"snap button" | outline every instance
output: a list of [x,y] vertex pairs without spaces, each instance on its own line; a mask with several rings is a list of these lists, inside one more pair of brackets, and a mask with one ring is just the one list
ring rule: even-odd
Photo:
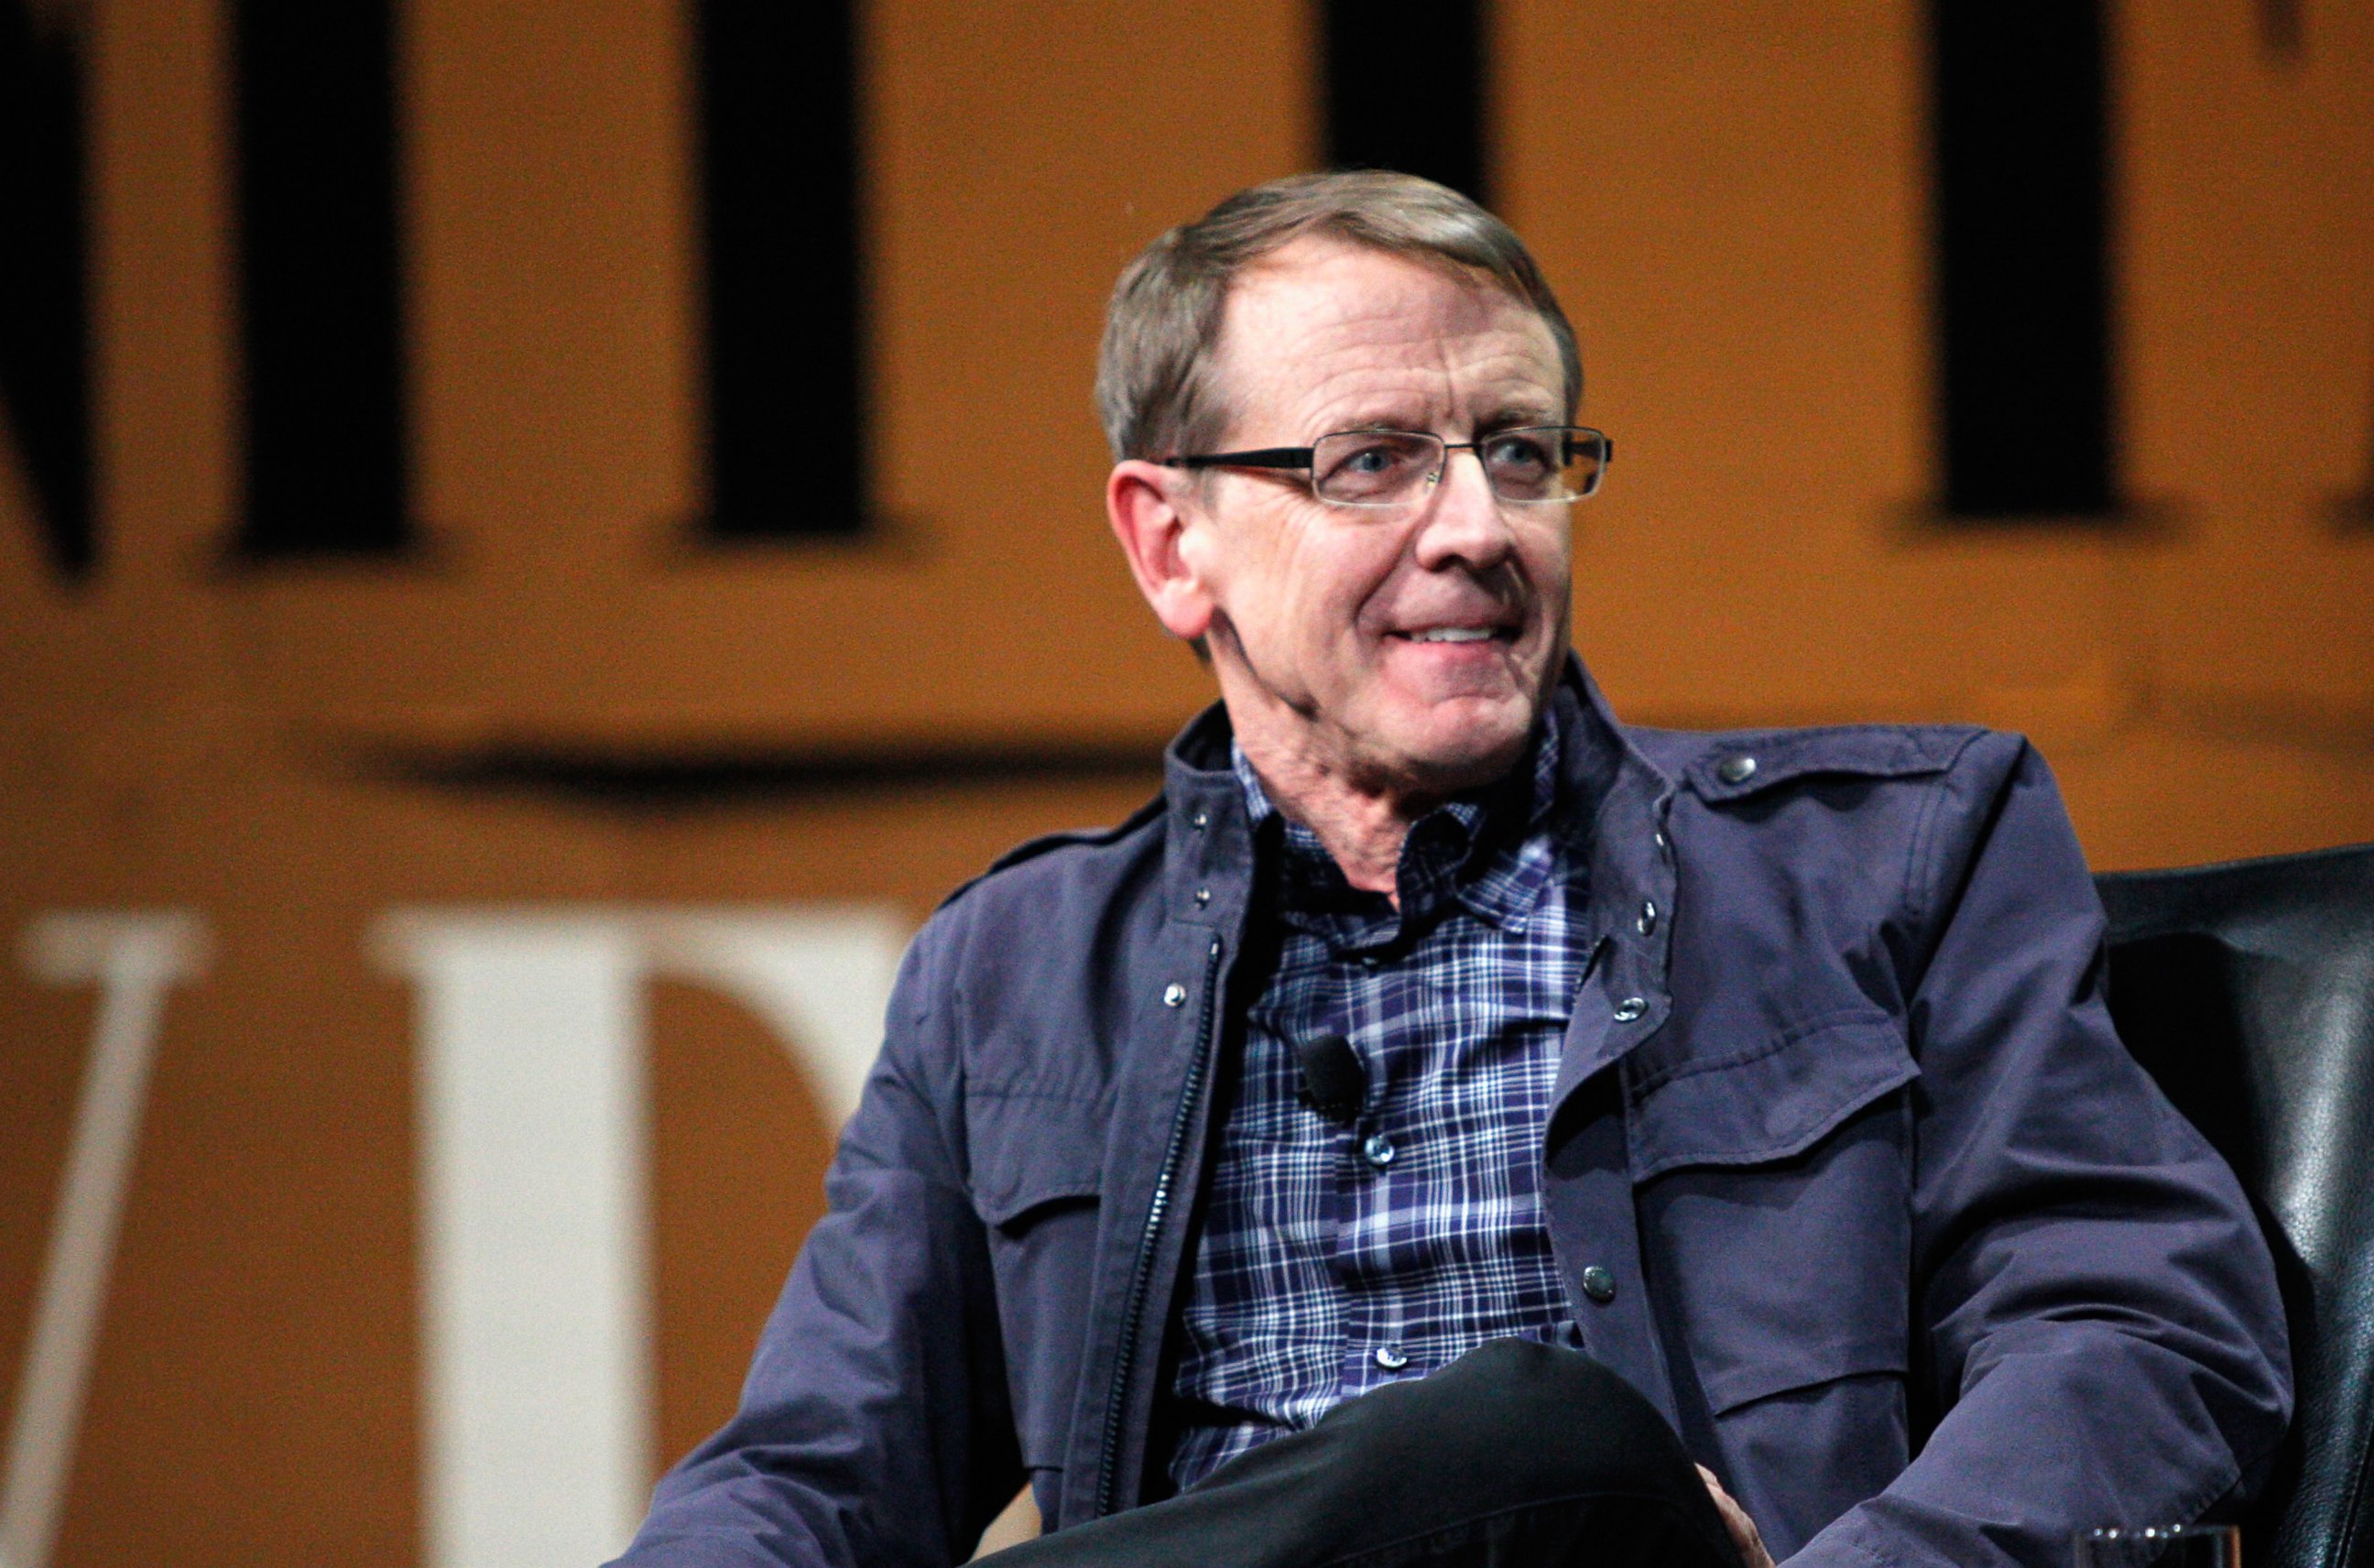
[[1193,895],[1193,902],[1199,908],[1208,904],[1212,895],[1209,887],[1203,887],[1195,890]]
[[1162,994],[1162,1000],[1166,1006],[1176,1008],[1182,1006],[1187,996],[1186,989],[1181,984],[1172,983],[1166,986]]
[[1616,1293],[1616,1283],[1612,1272],[1604,1267],[1594,1265],[1586,1267],[1581,1271],[1581,1283],[1585,1295],[1593,1303],[1604,1304],[1612,1301]]
[[1409,1362],[1409,1356],[1400,1346],[1389,1344],[1379,1348],[1372,1356],[1376,1365],[1388,1372],[1397,1372],[1404,1368]]
[[1647,1004],[1642,997],[1631,996],[1623,999],[1613,1010],[1613,1019],[1618,1022],[1628,1022],[1639,1019],[1647,1011]]
[[1381,1170],[1390,1165],[1395,1156],[1395,1148],[1390,1138],[1381,1133],[1373,1133],[1364,1140],[1361,1152],[1364,1158],[1372,1167]]
[[1639,931],[1645,936],[1653,934],[1658,921],[1658,911],[1653,900],[1644,900],[1637,924]]
[[1200,831],[1207,828],[1209,819],[1206,812],[1199,810],[1191,815],[1191,824],[1193,829]]
[[1741,784],[1757,773],[1758,763],[1754,756],[1743,753],[1726,757],[1718,765],[1716,771],[1719,780],[1729,784]]

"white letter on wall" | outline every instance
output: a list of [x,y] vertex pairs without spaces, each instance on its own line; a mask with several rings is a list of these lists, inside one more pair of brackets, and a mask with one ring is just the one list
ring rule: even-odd
[[9,1437],[4,1489],[0,1487],[0,1568],[46,1568],[54,1540],[140,1124],[166,989],[198,973],[205,963],[205,926],[193,914],[170,912],[47,914],[28,925],[23,943],[24,961],[38,977],[57,984],[99,984],[100,992],[89,1058],[77,1102],[53,1227],[41,1280]]
[[894,911],[864,904],[766,911],[594,909],[572,911],[414,910],[395,912],[379,928],[382,955],[420,990],[417,1031],[423,1249],[425,1499],[429,1568],[587,1568],[623,1549],[647,1502],[651,1458],[643,984],[657,973],[710,983],[748,1004],[777,1030],[827,1114],[845,1119],[870,1065],[905,932]]

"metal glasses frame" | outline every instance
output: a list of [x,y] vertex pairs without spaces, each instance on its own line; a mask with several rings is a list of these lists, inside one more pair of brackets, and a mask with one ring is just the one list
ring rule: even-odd
[[1560,425],[1515,427],[1494,430],[1467,442],[1451,442],[1428,432],[1380,429],[1328,432],[1309,446],[1255,449],[1216,454],[1176,454],[1158,460],[1162,466],[1195,470],[1224,467],[1306,472],[1312,496],[1325,504],[1357,508],[1386,508],[1408,504],[1409,497],[1380,501],[1347,501],[1320,493],[1314,462],[1317,444],[1343,436],[1392,436],[1434,443],[1440,454],[1431,471],[1417,481],[1422,487],[1440,483],[1453,451],[1473,451],[1485,469],[1487,484],[1492,485],[1491,470],[1484,461],[1483,447],[1493,441],[1514,435],[1557,432],[1567,451],[1583,439],[1597,443],[1598,459],[1584,488],[1575,494],[1554,497],[1510,497],[1492,486],[1494,497],[1515,504],[1536,505],[1569,504],[1594,494],[1615,455],[1615,443],[1604,431],[1589,427]]

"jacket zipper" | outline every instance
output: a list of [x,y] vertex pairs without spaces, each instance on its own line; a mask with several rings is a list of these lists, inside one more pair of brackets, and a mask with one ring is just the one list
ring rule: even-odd
[[1095,1517],[1112,1514],[1124,1414],[1143,1333],[1143,1318],[1152,1279],[1160,1231],[1171,1206],[1172,1191],[1210,1058],[1213,1009],[1222,944],[1216,937],[1210,942],[1193,1055],[1191,1059],[1149,1206],[1126,1297],[1112,1389],[1109,1398],[1095,1498]]

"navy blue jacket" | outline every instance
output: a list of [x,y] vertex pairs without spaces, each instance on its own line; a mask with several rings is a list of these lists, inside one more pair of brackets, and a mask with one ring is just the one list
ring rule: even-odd
[[[2103,1003],[2103,915],[2049,772],[2020,737],[1966,727],[1861,727],[1704,735],[1618,726],[1577,664],[1562,689],[1573,797],[1599,802],[1590,846],[1589,964],[1568,1034],[1542,1156],[1549,1229],[1590,1350],[1644,1392],[1756,1517],[1773,1553],[1809,1564],[2060,1564],[2079,1528],[2189,1520],[2257,1480],[2282,1434],[2290,1406],[2286,1337],[2268,1251],[2231,1173],[2120,1047]],[[958,1562],[1026,1474],[1052,1527],[1133,1505],[1165,1457],[1147,1449],[1190,1209],[1205,1173],[1214,1076],[1243,996],[1231,988],[1253,879],[1251,832],[1216,708],[1173,744],[1162,796],[1117,830],[1031,843],[951,899],[914,941],[895,990],[882,1054],[828,1180],[829,1201],[766,1329],[735,1418],[665,1479],[627,1562],[640,1568]],[[1578,1285],[1594,1265],[1617,1284],[1603,1303]]]

